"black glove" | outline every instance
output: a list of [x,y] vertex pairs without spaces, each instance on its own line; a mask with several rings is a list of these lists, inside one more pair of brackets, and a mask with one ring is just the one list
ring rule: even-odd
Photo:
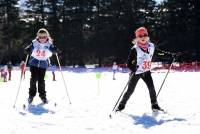
[[32,44],[28,46],[24,49],[26,54],[30,54],[32,51]]
[[136,65],[135,67],[130,70],[135,73],[137,70],[139,66],[140,65]]

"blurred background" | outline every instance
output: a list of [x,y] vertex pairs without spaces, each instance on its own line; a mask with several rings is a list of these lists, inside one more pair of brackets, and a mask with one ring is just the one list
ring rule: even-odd
[[[109,66],[115,61],[119,64],[124,64],[132,46],[131,42],[134,38],[134,31],[139,27],[144,26],[148,29],[151,40],[159,49],[175,53],[182,53],[181,57],[178,58],[178,62],[196,62],[200,60],[200,45],[199,41],[200,31],[200,0],[125,0],[0,0],[0,64],[5,64],[10,60],[14,66],[18,64],[24,59],[24,47],[30,44],[33,39],[34,39],[39,28],[43,27],[48,29],[53,39],[54,43],[59,50],[58,52],[61,63],[64,66],[75,66],[77,65],[83,67],[87,64],[95,64],[99,66]],[[159,57],[155,57],[155,61],[160,61]],[[162,62],[168,61],[170,59],[162,59]],[[52,61],[57,60],[53,57]]]

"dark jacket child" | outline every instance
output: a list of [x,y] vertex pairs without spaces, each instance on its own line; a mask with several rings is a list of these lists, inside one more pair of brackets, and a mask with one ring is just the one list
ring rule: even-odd
[[[38,30],[36,39],[34,39],[30,45],[25,48],[26,51],[30,53],[30,57],[29,61],[31,76],[30,83],[29,94],[28,103],[32,103],[34,97],[35,97],[38,88],[39,96],[43,103],[48,103],[46,96],[45,85],[45,81],[44,79],[46,71],[49,65],[48,59],[53,55],[51,54],[56,52],[56,48],[52,43],[52,41],[48,31],[46,29],[42,28]],[[36,82],[38,85],[38,87],[36,87]]]
[[122,97],[121,101],[118,106],[116,110],[116,111],[120,111],[124,109],[127,102],[130,97],[134,91],[137,83],[140,78],[145,82],[148,88],[151,102],[151,107],[153,111],[156,110],[162,110],[159,106],[157,100],[155,89],[153,81],[150,70],[151,70],[151,61],[154,53],[155,47],[153,43],[149,42],[149,39],[147,29],[143,27],[139,27],[135,32],[135,35],[136,37],[134,41],[134,45],[131,50],[127,61],[127,65],[128,67],[131,71],[132,76],[128,85],[128,89],[127,90]]

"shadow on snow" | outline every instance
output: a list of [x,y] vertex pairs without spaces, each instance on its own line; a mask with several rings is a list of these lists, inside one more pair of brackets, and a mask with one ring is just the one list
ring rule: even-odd
[[33,114],[36,115],[41,115],[46,113],[50,113],[54,114],[55,112],[44,107],[43,108],[43,104],[39,104],[37,105],[33,105],[29,106],[28,111]]
[[141,116],[129,115],[127,116],[129,116],[134,120],[134,124],[137,125],[143,125],[144,128],[148,129],[152,127],[157,125],[161,125],[168,122],[177,121],[186,121],[186,119],[174,117],[172,118],[166,118],[164,117],[165,115],[159,119],[155,118],[158,116],[156,115],[151,114],[153,115],[149,115],[145,113]]

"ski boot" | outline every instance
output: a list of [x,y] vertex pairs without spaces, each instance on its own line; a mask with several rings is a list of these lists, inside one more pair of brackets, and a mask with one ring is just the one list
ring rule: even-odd
[[33,100],[33,97],[31,96],[29,96],[28,100],[28,104],[31,104]]
[[41,98],[41,99],[44,104],[48,104],[48,102],[46,98]]
[[125,108],[125,104],[121,103],[120,103],[116,109],[115,112],[121,111]]
[[157,104],[152,104],[152,108],[151,106],[153,112],[163,111],[164,113],[164,109],[163,109],[156,103]]

